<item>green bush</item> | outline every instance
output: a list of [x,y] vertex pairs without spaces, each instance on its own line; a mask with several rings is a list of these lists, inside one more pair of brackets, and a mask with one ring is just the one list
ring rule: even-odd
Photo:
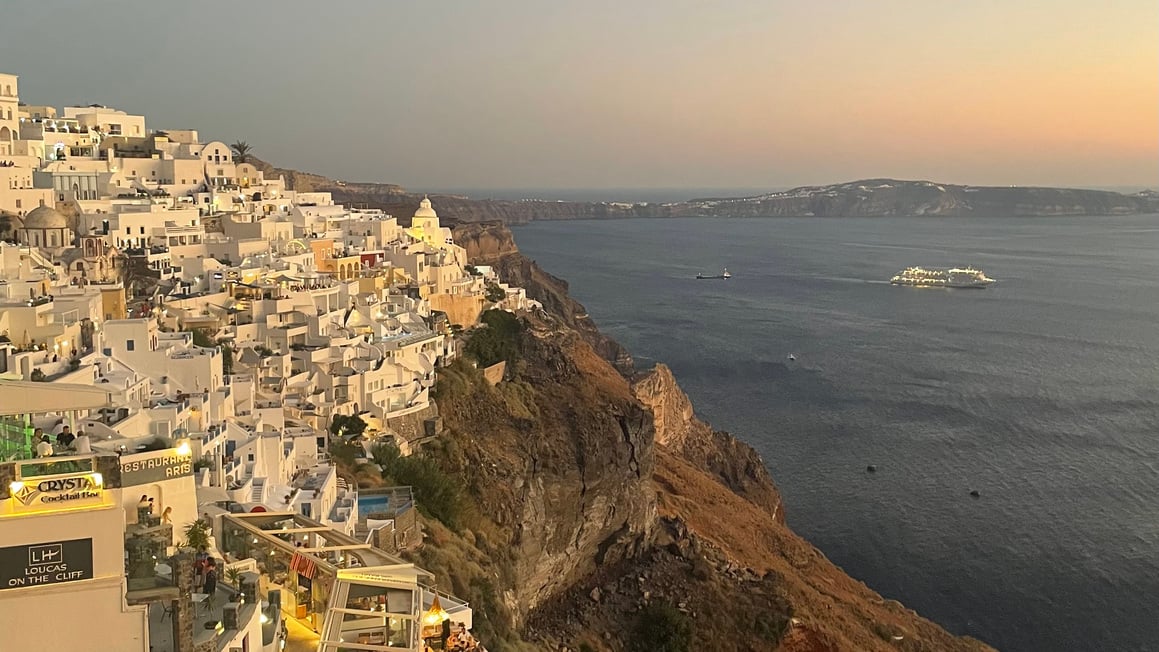
[[209,348],[216,348],[216,344],[212,337],[209,329],[192,329],[193,340],[193,344],[200,347]]
[[507,293],[500,286],[492,284],[487,287],[485,294],[486,300],[493,303],[499,302],[505,299]]
[[692,624],[689,618],[669,604],[654,602],[643,608],[638,616],[636,626],[626,648],[631,652],[690,652],[692,643]]
[[524,327],[514,314],[499,310],[488,310],[480,316],[482,327],[474,330],[464,348],[466,354],[478,362],[480,366],[486,367],[502,361],[514,362],[520,356],[520,337]]
[[359,435],[363,434],[368,426],[366,422],[357,415],[343,415],[339,414],[334,416],[330,428],[330,433],[336,436]]
[[466,398],[483,380],[481,372],[463,359],[458,359],[448,366],[438,369],[436,383],[431,396],[437,400],[457,400]]
[[330,443],[328,450],[331,458],[349,468],[353,466],[356,458],[361,457],[363,453],[362,447],[354,444],[348,443],[344,441],[334,441]]
[[461,523],[464,507],[463,495],[459,483],[439,467],[435,460],[422,455],[402,456],[393,441],[385,438],[372,449],[371,456],[382,469],[384,478],[399,485],[408,485],[413,488],[417,507],[423,512],[440,521],[452,529],[457,529]]

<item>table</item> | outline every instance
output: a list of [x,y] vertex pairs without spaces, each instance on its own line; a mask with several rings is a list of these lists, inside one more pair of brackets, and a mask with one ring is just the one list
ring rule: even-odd
[[168,564],[160,563],[155,564],[155,573],[159,576],[172,578],[172,568]]
[[206,603],[209,597],[209,594],[203,593],[191,593],[191,601],[195,604],[195,609],[197,605],[208,607]]

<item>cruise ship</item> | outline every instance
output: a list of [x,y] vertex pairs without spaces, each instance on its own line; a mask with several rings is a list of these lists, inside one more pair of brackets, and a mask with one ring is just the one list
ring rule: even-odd
[[977,288],[985,288],[995,281],[988,277],[980,270],[971,267],[943,269],[928,269],[920,267],[909,267],[895,275],[891,280],[891,284],[924,287]]

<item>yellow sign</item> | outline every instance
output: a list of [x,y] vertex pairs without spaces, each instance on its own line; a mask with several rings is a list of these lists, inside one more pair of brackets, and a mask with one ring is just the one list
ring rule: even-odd
[[10,485],[10,493],[13,499],[14,512],[46,511],[99,504],[104,502],[104,494],[103,479],[100,473],[91,472],[64,476],[47,477],[13,481]]

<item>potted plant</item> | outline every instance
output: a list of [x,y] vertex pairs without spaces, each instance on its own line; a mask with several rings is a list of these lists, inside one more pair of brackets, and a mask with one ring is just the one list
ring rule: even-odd
[[186,526],[184,531],[185,537],[185,541],[180,547],[199,550],[203,547],[208,549],[209,545],[209,525],[199,519]]

